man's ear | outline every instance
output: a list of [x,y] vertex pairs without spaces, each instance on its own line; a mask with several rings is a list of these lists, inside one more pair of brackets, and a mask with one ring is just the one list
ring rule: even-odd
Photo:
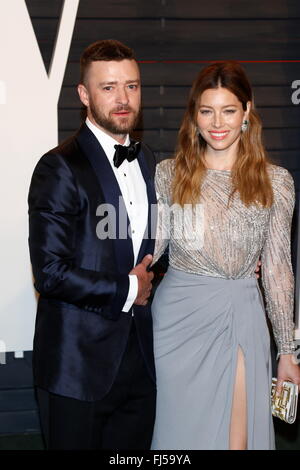
[[84,85],[83,84],[79,84],[77,88],[77,89],[79,96],[80,99],[83,104],[87,107],[89,106],[89,95],[88,91]]

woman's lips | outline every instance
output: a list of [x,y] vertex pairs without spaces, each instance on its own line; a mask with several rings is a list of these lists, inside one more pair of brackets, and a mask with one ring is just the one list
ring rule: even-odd
[[226,138],[229,132],[230,131],[209,131],[209,133],[212,139],[217,140],[222,140]]

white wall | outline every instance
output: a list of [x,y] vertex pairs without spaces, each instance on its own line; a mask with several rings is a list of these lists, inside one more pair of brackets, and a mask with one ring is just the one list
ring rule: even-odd
[[1,288],[0,315],[0,342],[5,344],[6,351],[16,351],[31,350],[36,308],[36,301],[32,279],[28,248],[27,196],[31,175],[37,161],[46,151],[57,145],[58,126],[57,121],[57,106],[77,13],[79,0],[65,0],[63,8],[49,76],[46,72],[28,12],[24,0],[1,0],[0,5],[0,153],[0,209],[1,219],[0,242],[0,284]]

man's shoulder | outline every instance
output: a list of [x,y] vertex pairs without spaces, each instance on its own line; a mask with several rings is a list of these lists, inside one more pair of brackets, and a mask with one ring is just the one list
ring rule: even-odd
[[72,162],[76,160],[76,158],[81,152],[78,143],[76,139],[77,133],[76,133],[55,147],[47,151],[38,161],[37,166],[42,163],[47,164],[51,166],[72,165]]
[[45,155],[61,155],[62,157],[66,157],[78,152],[79,150],[78,144],[76,139],[77,133],[76,133],[57,145],[57,146],[47,151]]

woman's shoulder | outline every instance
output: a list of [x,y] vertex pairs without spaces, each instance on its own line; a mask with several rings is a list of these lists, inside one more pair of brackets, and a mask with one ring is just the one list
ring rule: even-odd
[[175,159],[166,159],[157,164],[156,168],[155,179],[155,185],[157,193],[161,195],[165,195],[165,196],[169,195],[171,188],[171,184],[173,179],[175,164]]
[[175,163],[175,159],[173,158],[170,158],[163,160],[157,164],[156,169],[156,173],[158,174],[162,174],[171,175],[174,173]]
[[290,172],[285,168],[278,165],[272,164],[268,164],[268,172],[271,179],[272,185],[275,186],[282,184],[293,184],[294,182],[293,178]]
[[175,159],[171,158],[172,159],[166,159],[157,164],[156,169],[155,180],[158,181],[164,180],[167,184],[168,181],[170,184],[174,175],[175,163]]
[[271,181],[272,187],[274,192],[275,200],[279,198],[280,199],[283,197],[294,198],[295,191],[294,182],[293,178],[291,174],[286,168],[273,164],[268,164],[268,171]]

